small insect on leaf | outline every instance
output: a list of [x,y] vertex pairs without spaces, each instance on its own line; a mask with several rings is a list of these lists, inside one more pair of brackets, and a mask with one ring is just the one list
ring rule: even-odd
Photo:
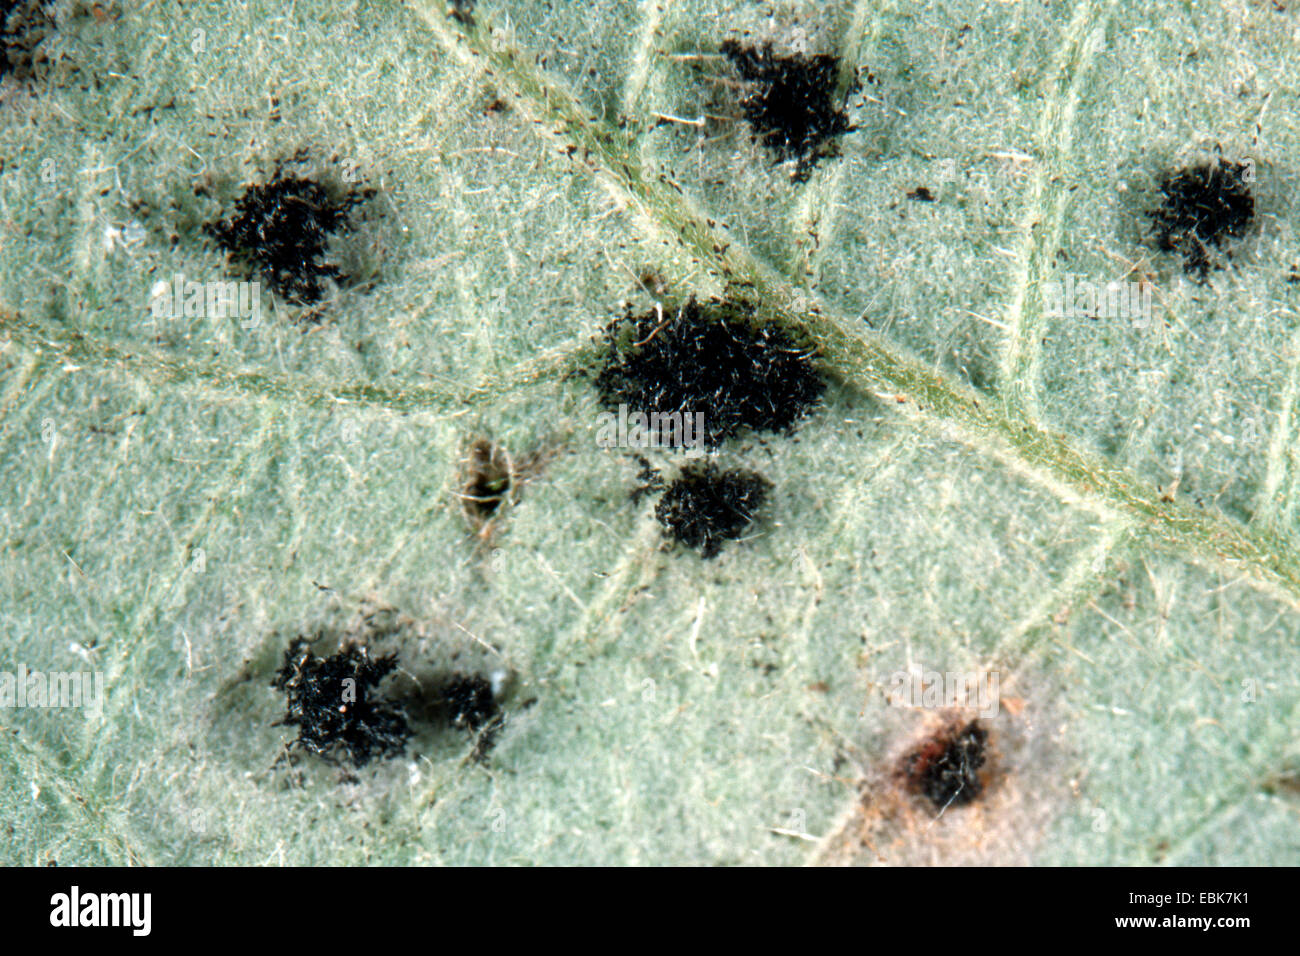
[[483,676],[455,674],[441,690],[441,696],[447,709],[447,716],[454,726],[475,730],[497,715],[499,709],[492,683]]
[[508,454],[500,447],[485,439],[478,439],[471,445],[465,472],[465,483],[460,496],[467,515],[475,526],[480,526],[494,516],[510,492],[512,469]]

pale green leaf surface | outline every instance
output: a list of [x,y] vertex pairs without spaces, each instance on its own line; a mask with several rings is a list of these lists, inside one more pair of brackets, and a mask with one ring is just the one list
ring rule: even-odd
[[[445,19],[441,2],[298,4],[262,2],[139,6],[111,24],[68,23],[61,81],[9,99],[0,131],[3,551],[0,667],[102,668],[111,688],[102,716],[31,710],[0,712],[0,813],[10,863],[796,863],[801,862],[1296,863],[1298,566],[1295,558],[1296,302],[1297,15],[1266,4],[755,4],[700,0],[479,2],[473,30]],[[650,500],[632,503],[636,464],[595,444],[592,339],[625,300],[649,304],[635,277],[647,268],[681,292],[719,292],[728,276],[755,282],[774,319],[820,342],[834,384],[796,435],[729,443],[720,457],[762,471],[775,486],[763,523],[714,561],[663,548]],[[380,605],[419,622],[405,652],[434,663],[491,642],[514,673],[505,727],[487,765],[471,762],[464,732],[422,731],[403,759],[364,769],[352,783],[316,761],[273,767],[289,734],[270,679],[289,636]],[[370,284],[342,292],[322,325],[304,333],[278,303],[256,330],[203,318],[153,319],[147,292],[160,277],[219,278],[224,260],[199,233],[258,171],[304,146],[324,170],[352,159],[379,193],[343,255]],[[713,95],[687,60],[735,30],[787,38],[796,30],[875,78],[849,99],[855,130],[805,184],[795,184],[738,127],[714,137],[653,115],[697,116]],[[1022,712],[1007,735],[1002,792],[921,828],[889,817],[888,765],[925,717],[884,703],[891,675],[914,665],[947,672],[993,667]],[[1212,153],[1258,160],[1261,225],[1208,287],[1182,281],[1178,264],[1140,244],[1142,202],[1161,168]],[[1140,259],[1160,290],[1159,329],[1043,316],[1041,282],[1070,271],[1119,279]],[[467,442],[480,435],[546,461],[481,538],[455,495]],[[143,243],[107,248],[105,229],[142,224]],[[903,198],[920,184],[939,196],[933,205]],[[851,838],[869,819],[871,846]]]

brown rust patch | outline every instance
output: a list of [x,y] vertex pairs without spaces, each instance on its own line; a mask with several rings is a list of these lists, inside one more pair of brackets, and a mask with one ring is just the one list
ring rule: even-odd
[[1061,721],[1051,715],[1046,691],[1019,687],[1014,697],[1004,697],[996,716],[987,716],[968,706],[931,710],[886,706],[881,731],[886,747],[866,746],[857,754],[858,774],[852,782],[853,799],[812,854],[810,862],[826,865],[1026,865],[1033,862],[1051,823],[1076,796],[1072,790],[1068,748]]

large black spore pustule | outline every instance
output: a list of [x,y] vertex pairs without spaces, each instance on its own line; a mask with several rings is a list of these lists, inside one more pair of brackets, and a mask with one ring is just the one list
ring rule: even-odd
[[606,328],[607,361],[594,382],[605,404],[613,410],[625,403],[632,412],[689,415],[704,413],[703,444],[713,448],[747,428],[756,431],[787,431],[819,402],[827,385],[814,361],[814,351],[797,343],[778,326],[756,324],[748,307],[725,301],[700,302],[693,298],[677,308],[653,309],[637,316],[630,311]]
[[328,657],[314,656],[309,639],[299,637],[290,643],[272,685],[288,696],[287,713],[278,723],[299,728],[295,745],[333,761],[344,755],[358,768],[374,758],[400,754],[412,733],[403,709],[380,696],[379,685],[397,667],[396,654],[372,658],[365,647],[349,646]]

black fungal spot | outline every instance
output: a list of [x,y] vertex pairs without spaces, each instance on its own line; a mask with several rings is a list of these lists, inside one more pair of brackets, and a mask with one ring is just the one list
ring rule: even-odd
[[430,670],[427,662],[415,661],[414,674],[398,667],[398,649],[379,655],[362,640],[399,648],[407,629],[395,617],[371,616],[362,629],[348,632],[338,652],[318,657],[311,646],[332,636],[323,630],[311,638],[300,636],[291,641],[271,685],[288,696],[287,713],[275,724],[298,726],[298,737],[290,747],[304,749],[338,766],[348,762],[358,769],[374,759],[400,755],[419,728],[451,728],[476,733],[473,759],[483,761],[506,723],[499,696],[510,678],[508,670],[497,668],[487,675],[460,668]]
[[549,463],[564,447],[562,440],[549,436],[512,454],[508,449],[484,437],[473,439],[461,466],[461,484],[458,494],[466,517],[482,543],[490,540],[506,509],[522,499],[530,483],[541,475]]
[[43,60],[38,47],[56,28],[54,4],[48,0],[0,0],[0,75],[11,74],[17,79],[24,80],[32,77]]
[[772,486],[765,478],[754,472],[737,469],[722,471],[712,462],[690,464],[665,491],[656,506],[655,516],[671,538],[680,543],[700,551],[703,558],[708,559],[718,555],[724,541],[739,538],[752,522]]
[[798,182],[807,181],[814,165],[823,157],[836,155],[836,138],[853,130],[842,100],[858,86],[857,79],[841,94],[839,87],[840,64],[838,58],[830,55],[776,54],[770,44],[760,47],[746,47],[733,40],[726,40],[720,50],[754,89],[741,100],[740,107],[753,132],[753,138],[774,153],[779,163],[792,159],[796,161],[793,177]]
[[940,812],[952,806],[961,806],[971,803],[981,795],[984,788],[978,772],[986,761],[987,731],[975,720],[955,732],[950,732],[928,741],[905,758],[904,770],[913,790],[928,800]]
[[[325,280],[345,281],[339,268],[326,260],[329,235],[347,228],[353,207],[373,196],[376,190],[368,189],[337,195],[319,182],[284,171],[285,161],[281,161],[269,182],[249,186],[236,202],[236,216],[204,225],[204,229],[231,257],[246,264],[263,277],[271,289],[289,302],[311,306],[321,301],[325,291]],[[304,154],[299,153],[288,162],[300,162]]]
[[1212,268],[1221,268],[1212,256],[1210,246],[1223,247],[1229,239],[1244,236],[1254,216],[1255,201],[1250,188],[1254,164],[1215,161],[1164,174],[1160,182],[1161,206],[1149,213],[1155,225],[1157,246],[1161,251],[1178,253],[1182,256],[1184,272],[1195,275],[1204,283]]
[[929,202],[935,202],[936,198],[928,188],[924,186],[920,186],[906,193],[906,198],[910,200]]
[[656,309],[635,317],[630,310],[606,328],[607,360],[594,382],[605,404],[613,410],[625,403],[632,412],[659,413],[663,442],[671,440],[669,416],[704,414],[703,444],[714,448],[743,429],[780,431],[789,429],[818,403],[827,385],[815,366],[811,349],[801,348],[780,328],[770,325],[756,326],[748,309],[725,301],[700,304],[693,298],[677,309]]
[[350,646],[327,658],[315,657],[306,638],[299,637],[290,643],[272,686],[288,695],[288,710],[277,724],[298,726],[299,736],[292,744],[336,763],[340,755],[346,755],[354,766],[360,768],[374,758],[400,754],[412,733],[402,708],[383,699],[377,692],[378,686],[397,665],[395,653],[372,659],[364,647]]
[[453,726],[475,730],[498,715],[498,707],[491,683],[481,676],[456,674],[452,676],[442,690],[441,697],[447,709],[448,717]]

